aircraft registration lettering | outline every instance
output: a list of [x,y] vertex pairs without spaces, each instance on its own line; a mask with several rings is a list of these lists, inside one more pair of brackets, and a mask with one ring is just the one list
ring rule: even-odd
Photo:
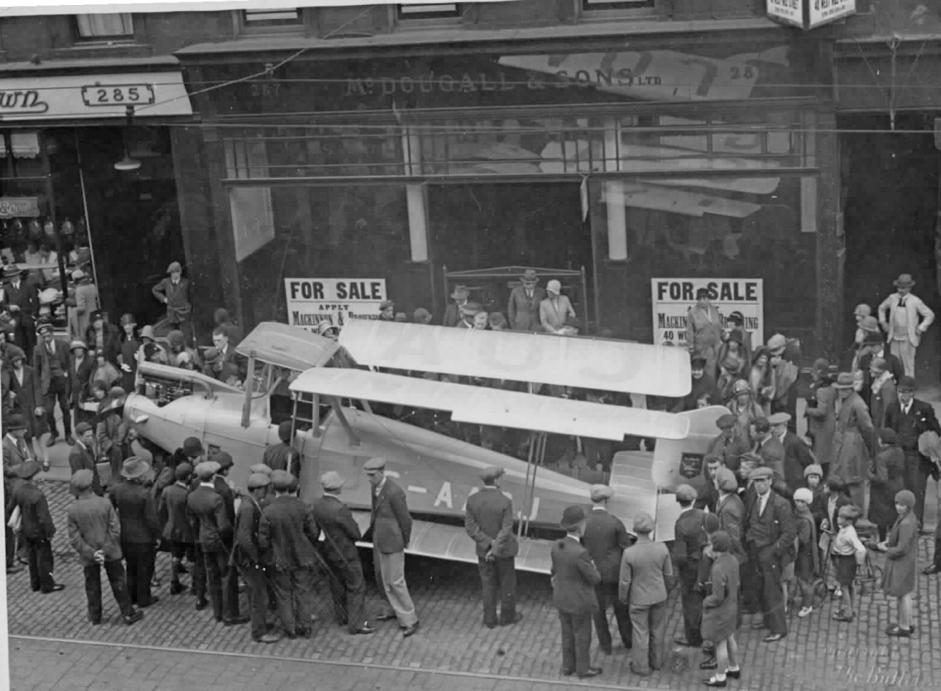
[[449,510],[453,508],[453,503],[451,483],[449,482],[444,482],[441,489],[438,494],[433,506],[436,508],[443,503]]

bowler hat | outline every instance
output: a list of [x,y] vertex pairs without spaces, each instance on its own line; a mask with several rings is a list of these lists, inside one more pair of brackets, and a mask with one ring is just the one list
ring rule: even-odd
[[893,283],[894,286],[899,287],[912,287],[917,284],[913,279],[911,274],[901,274]]
[[77,491],[82,491],[93,487],[94,475],[90,469],[84,469],[84,468],[75,472],[70,479],[70,484],[71,488]]
[[900,378],[897,388],[898,391],[916,391],[916,383],[914,378],[909,376],[904,376]]
[[810,505],[813,501],[813,494],[811,490],[807,488],[802,487],[795,490],[793,497],[794,501],[802,501]]
[[481,480],[486,483],[492,482],[502,477],[505,472],[504,468],[496,466],[488,466],[481,471],[480,476]]
[[634,516],[633,523],[633,532],[640,534],[648,534],[653,532],[655,525],[653,518],[645,512],[640,512]]
[[175,271],[182,272],[182,267],[179,261],[174,261],[169,264],[166,273],[169,274]]
[[534,283],[538,281],[538,276],[537,272],[533,269],[525,269],[521,277],[521,281],[524,283]]
[[591,486],[590,491],[590,498],[592,502],[601,502],[612,497],[614,493],[611,487],[603,484],[596,484]]
[[194,458],[203,455],[204,451],[203,447],[199,439],[194,437],[189,437],[184,440],[182,448],[185,455],[190,458]]
[[31,460],[14,467],[14,471],[20,478],[29,480],[42,471],[42,465],[39,461]]
[[250,473],[254,474],[259,473],[270,475],[273,471],[269,466],[263,463],[255,464],[250,467]]
[[272,486],[276,491],[281,492],[288,491],[292,483],[293,475],[287,471],[283,470],[274,470],[270,477]]
[[698,496],[696,489],[687,484],[683,484],[676,488],[676,498],[678,502],[690,503],[694,502]]
[[267,486],[271,483],[271,479],[267,474],[257,473],[252,473],[247,480],[247,488],[250,490]]
[[26,422],[25,417],[21,414],[15,413],[8,416],[5,426],[8,431],[21,430],[27,429],[28,426]]
[[122,466],[121,475],[128,479],[134,479],[143,476],[151,467],[143,459],[133,456],[124,461]]
[[345,479],[338,473],[334,471],[328,471],[321,476],[320,481],[325,492],[333,492],[342,489],[345,483]]
[[721,415],[716,421],[716,426],[721,429],[726,429],[734,427],[737,423],[738,420],[736,416],[730,413]]
[[463,299],[467,299],[469,296],[469,291],[466,287],[462,285],[457,285],[454,289],[450,297],[456,300]]
[[914,493],[909,490],[902,490],[895,494],[894,502],[907,507],[910,509],[914,508],[916,502]]
[[850,372],[842,372],[838,374],[836,381],[832,384],[835,389],[852,389],[854,386],[854,375]]
[[569,531],[575,528],[585,520],[585,512],[580,506],[575,505],[569,506],[564,509],[562,519],[559,526],[564,530]]
[[192,477],[193,471],[193,467],[190,463],[182,462],[177,465],[174,471],[175,479],[179,481],[187,481]]

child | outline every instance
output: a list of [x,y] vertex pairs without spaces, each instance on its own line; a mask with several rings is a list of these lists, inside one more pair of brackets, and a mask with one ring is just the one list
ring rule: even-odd
[[796,510],[798,545],[795,566],[795,574],[802,597],[802,606],[797,616],[803,618],[813,613],[813,584],[819,572],[819,555],[816,526],[817,522],[812,513],[811,506],[814,500],[813,492],[807,488],[798,488],[794,494],[794,499]]
[[831,555],[841,596],[841,609],[833,615],[833,619],[842,622],[851,622],[854,618],[854,582],[858,566],[865,562],[866,554],[866,548],[858,538],[855,528],[856,522],[862,513],[855,505],[845,505],[839,509],[837,519],[839,530],[834,539],[831,551]]
[[826,490],[822,482],[823,473],[822,466],[816,463],[807,466],[803,471],[805,482],[805,487],[812,493],[812,500],[810,503],[810,511],[815,519],[815,526],[819,525],[826,516],[827,495]]

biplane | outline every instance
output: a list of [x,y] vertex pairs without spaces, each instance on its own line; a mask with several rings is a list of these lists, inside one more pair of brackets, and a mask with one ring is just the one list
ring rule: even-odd
[[[233,479],[241,484],[268,444],[278,443],[277,427],[285,419],[293,420],[296,450],[301,456],[300,493],[308,503],[321,493],[319,475],[333,469],[348,480],[342,495],[366,533],[372,496],[362,465],[375,455],[387,458],[387,472],[406,492],[415,522],[407,553],[476,564],[475,544],[464,534],[462,518],[466,499],[479,488],[479,472],[489,464],[505,468],[500,489],[513,499],[520,542],[518,569],[548,573],[551,541],[565,505],[589,503],[589,483],[543,466],[538,439],[547,434],[616,441],[632,436],[657,439],[654,451],[619,451],[614,457],[609,480],[615,494],[608,507],[631,530],[634,515],[643,510],[656,517],[656,540],[671,540],[679,508],[671,491],[679,484],[682,461],[692,455],[700,458],[716,433],[715,420],[728,410],[715,407],[677,414],[535,394],[474,385],[464,381],[485,378],[647,395],[682,397],[691,387],[689,355],[684,350],[610,340],[525,333],[481,331],[368,320],[350,320],[335,341],[280,323],[260,323],[236,349],[248,361],[244,388],[230,386],[195,372],[145,362],[139,367],[140,385],[125,403],[125,417],[147,439],[170,452],[187,436],[199,437],[207,449],[222,448],[234,457]],[[391,405],[442,411],[455,423],[520,429],[532,435],[528,459],[507,455],[377,412]]]

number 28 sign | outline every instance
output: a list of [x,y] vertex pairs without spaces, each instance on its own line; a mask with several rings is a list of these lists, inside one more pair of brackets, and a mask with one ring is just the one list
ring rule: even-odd
[[97,84],[93,86],[82,86],[82,99],[87,107],[98,107],[128,105],[149,105],[154,103],[155,99],[153,87],[148,84],[133,84],[111,85]]

